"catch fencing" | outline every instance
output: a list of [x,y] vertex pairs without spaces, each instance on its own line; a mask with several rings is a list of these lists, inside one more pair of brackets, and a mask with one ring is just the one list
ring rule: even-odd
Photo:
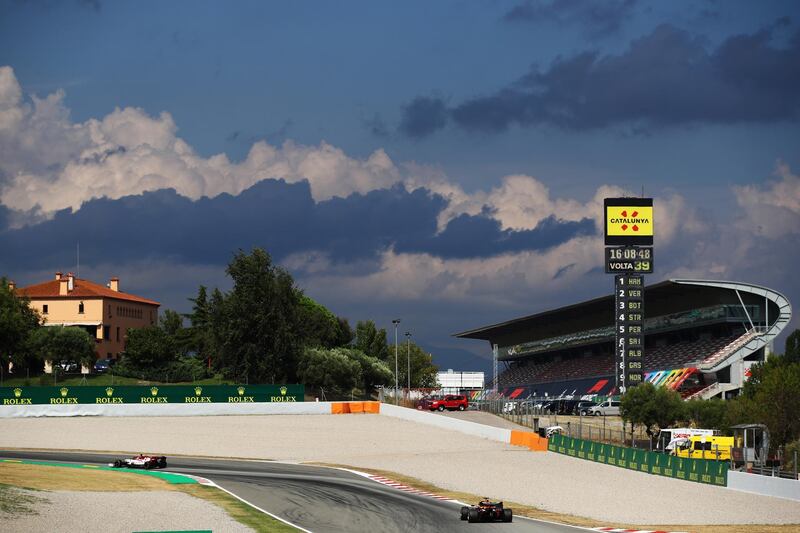
[[642,426],[636,426],[632,433],[630,425],[626,424],[617,416],[582,416],[563,408],[564,404],[551,403],[554,407],[553,411],[544,407],[547,403],[540,401],[523,400],[515,401],[504,399],[472,401],[469,407],[494,414],[522,426],[528,427],[537,432],[545,428],[558,426],[562,428],[561,433],[568,436],[602,442],[623,444],[652,450],[652,443]]

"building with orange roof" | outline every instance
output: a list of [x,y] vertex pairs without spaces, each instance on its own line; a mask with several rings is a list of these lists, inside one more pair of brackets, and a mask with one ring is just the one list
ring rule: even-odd
[[95,338],[97,358],[116,359],[125,350],[127,330],[155,325],[157,323],[159,302],[120,291],[119,278],[113,277],[106,286],[75,277],[71,272],[63,276],[61,272],[55,272],[55,279],[17,289],[12,285],[17,295],[28,298],[32,308],[36,309],[43,318],[46,326],[55,325],[82,327]]

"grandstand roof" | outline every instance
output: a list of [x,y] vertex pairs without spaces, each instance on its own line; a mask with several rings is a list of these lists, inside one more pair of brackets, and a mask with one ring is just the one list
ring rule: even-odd
[[[534,340],[551,338],[560,335],[612,325],[614,321],[613,293],[598,298],[458,333],[454,337],[487,340],[493,344],[508,345]],[[670,279],[645,287],[645,315],[651,317],[664,315],[711,305],[724,304],[740,305],[740,303],[764,306],[765,301],[769,301],[769,314],[773,317],[783,316],[783,302],[791,309],[785,297],[770,289],[750,284],[719,281]]]

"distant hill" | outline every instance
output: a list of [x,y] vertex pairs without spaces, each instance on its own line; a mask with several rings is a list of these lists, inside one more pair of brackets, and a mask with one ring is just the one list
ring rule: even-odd
[[434,364],[438,365],[440,371],[445,371],[452,368],[455,371],[484,371],[487,380],[491,379],[492,369],[491,353],[489,351],[487,345],[487,358],[478,356],[471,352],[463,349],[450,347],[432,347],[428,349],[433,355],[433,360]]

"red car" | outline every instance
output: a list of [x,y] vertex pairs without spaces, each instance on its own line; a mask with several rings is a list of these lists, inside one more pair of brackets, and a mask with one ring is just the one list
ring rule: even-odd
[[155,456],[140,454],[132,458],[118,459],[108,465],[115,468],[121,468],[125,467],[130,468],[152,469],[157,468],[166,468],[167,464],[165,456]]
[[503,502],[492,502],[485,497],[477,506],[463,506],[461,509],[461,520],[465,520],[471,523],[478,522],[492,522],[497,521],[508,522],[512,522],[513,518],[513,513],[512,509],[503,507]]
[[467,409],[469,404],[466,395],[447,395],[442,398],[431,398],[423,401],[422,407],[431,411],[435,410],[444,411],[445,409],[450,410],[456,410],[463,411]]

